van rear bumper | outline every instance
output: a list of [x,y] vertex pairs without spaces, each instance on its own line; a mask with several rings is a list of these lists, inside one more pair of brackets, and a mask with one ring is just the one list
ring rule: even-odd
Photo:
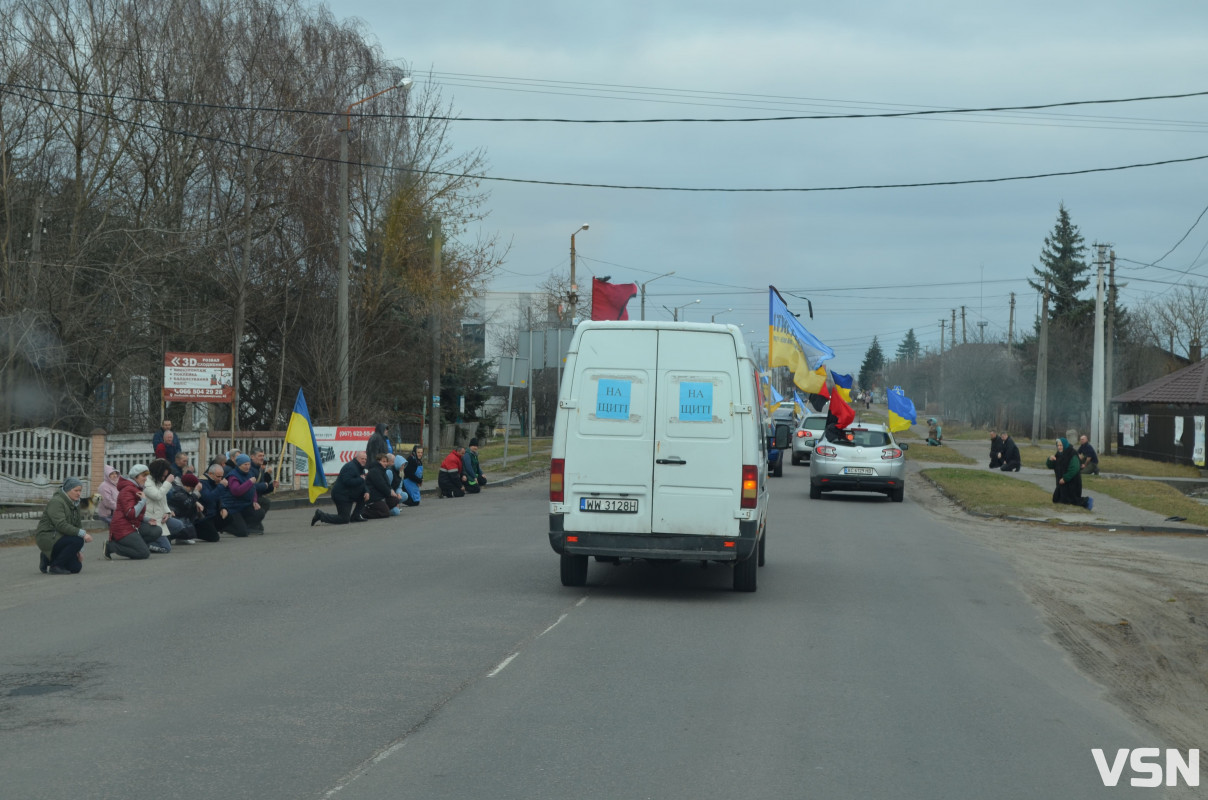
[[[741,561],[753,555],[757,542],[758,520],[739,521],[739,536],[731,537],[662,533],[638,534],[625,534],[571,531],[562,531],[563,515],[550,515],[549,539],[552,548],[557,554],[597,556],[622,558],[679,559],[700,559],[720,561]],[[567,541],[567,536],[577,538],[577,541]]]

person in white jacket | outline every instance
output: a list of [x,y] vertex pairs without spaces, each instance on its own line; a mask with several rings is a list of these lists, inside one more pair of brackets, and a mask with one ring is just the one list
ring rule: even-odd
[[151,552],[171,552],[170,539],[179,544],[187,541],[178,536],[187,527],[183,521],[175,517],[169,506],[167,498],[173,487],[174,477],[171,472],[171,466],[166,459],[155,459],[148,467],[150,474],[143,488],[146,505],[144,511],[144,520],[149,524],[159,526],[164,533],[159,540],[150,546]]

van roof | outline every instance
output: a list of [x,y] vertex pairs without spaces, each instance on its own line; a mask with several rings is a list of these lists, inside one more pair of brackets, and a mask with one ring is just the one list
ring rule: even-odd
[[584,331],[609,329],[698,331],[714,333],[729,333],[735,341],[738,355],[744,358],[751,358],[742,331],[734,324],[691,322],[624,320],[622,321],[584,321],[579,323],[575,331],[575,337],[572,341],[571,349],[576,349],[577,341]]

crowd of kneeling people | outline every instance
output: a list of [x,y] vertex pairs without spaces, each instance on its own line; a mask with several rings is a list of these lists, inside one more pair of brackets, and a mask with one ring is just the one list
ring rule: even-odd
[[[237,537],[264,533],[264,520],[272,504],[269,496],[280,486],[266,466],[264,450],[257,449],[248,454],[233,450],[209,464],[200,478],[174,443],[169,429],[167,449],[158,433],[154,443],[159,457],[146,464],[136,464],[124,475],[111,465],[105,465],[105,479],[92,499],[95,518],[109,525],[103,553],[106,560],[118,556],[136,560],[171,552],[174,546],[219,542],[223,533]],[[383,424],[378,426],[365,451],[358,452],[343,467],[330,488],[335,514],[316,509],[311,525],[321,522],[338,525],[399,515],[403,506],[419,506],[424,473],[422,446],[413,447],[407,455],[394,455]],[[35,531],[41,573],[73,575],[82,571],[83,546],[93,538],[84,528],[81,501],[85,484],[71,476],[49,501]],[[438,475],[440,497],[458,497],[478,493],[487,482],[479,463],[477,439],[470,439],[469,448],[457,445],[441,462]]]

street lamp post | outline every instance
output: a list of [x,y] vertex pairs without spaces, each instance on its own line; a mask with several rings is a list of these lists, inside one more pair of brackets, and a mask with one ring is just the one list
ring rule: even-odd
[[734,308],[728,308],[723,311],[715,313],[716,314],[711,315],[711,322],[715,322],[716,316],[723,315],[721,314],[732,312]]
[[646,294],[646,285],[651,282],[660,278],[669,276],[675,274],[674,270],[654,277],[648,280],[640,285],[641,295],[641,320],[645,320]]
[[680,306],[678,306],[673,309],[663,305],[664,309],[673,314],[673,321],[678,321],[678,312],[683,309],[691,305],[701,303],[700,298]]
[[340,380],[338,407],[338,417],[340,425],[348,422],[350,381],[349,356],[349,209],[348,138],[351,132],[351,112],[354,107],[395,89],[408,91],[413,82],[411,78],[405,78],[397,84],[351,104],[346,109],[346,127],[339,132],[339,239],[338,262],[339,266],[338,285],[338,356],[337,369]]
[[590,226],[585,223],[572,234],[570,238],[570,292],[569,296],[570,306],[570,320],[574,327],[578,296],[577,294],[576,273],[575,242],[575,237],[578,232],[588,230]]

